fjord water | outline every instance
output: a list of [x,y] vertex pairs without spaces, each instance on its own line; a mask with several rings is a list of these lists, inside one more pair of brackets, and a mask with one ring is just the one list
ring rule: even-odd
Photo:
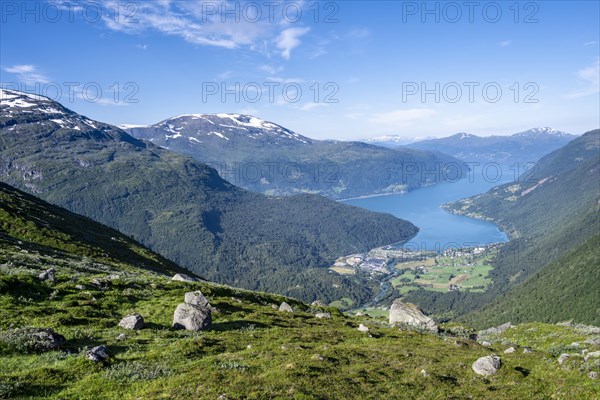
[[416,225],[420,230],[416,236],[403,246],[408,249],[421,250],[442,250],[446,248],[468,247],[508,241],[507,235],[498,229],[496,225],[492,223],[463,216],[455,215],[446,212],[441,206],[446,203],[485,192],[491,188],[510,181],[510,177],[493,181],[485,178],[482,174],[475,171],[465,178],[456,182],[443,183],[419,189],[405,194],[387,195],[359,198],[344,200],[345,203],[374,211],[389,213],[400,218],[406,219]]

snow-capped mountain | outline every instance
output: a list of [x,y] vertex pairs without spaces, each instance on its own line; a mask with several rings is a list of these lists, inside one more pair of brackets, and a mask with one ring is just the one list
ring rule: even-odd
[[0,111],[5,118],[14,118],[23,121],[29,116],[34,116],[42,114],[47,118],[35,122],[42,125],[49,124],[55,124],[59,126],[81,131],[92,128],[95,129],[101,124],[86,117],[76,113],[64,107],[58,103],[46,97],[33,94],[5,89],[0,89]]
[[566,137],[575,138],[571,134],[561,131],[548,127],[540,127],[538,128],[533,128],[523,132],[517,133],[511,136],[517,137],[521,137],[534,136],[538,137],[547,135],[549,136],[562,137]]
[[535,162],[545,155],[565,145],[577,137],[568,133],[545,127],[543,128],[533,128],[526,131],[510,135],[481,137],[476,135],[465,133],[458,133],[448,137],[411,143],[407,147],[425,150],[438,151],[446,153],[468,162],[496,162],[508,165],[516,162],[521,163],[528,163]]
[[449,156],[403,148],[391,149],[359,142],[315,140],[294,132],[280,125],[250,115],[234,114],[186,114],[167,119],[153,125],[125,129],[134,137],[150,141],[156,145],[188,155],[217,169],[223,177],[232,183],[254,191],[277,195],[285,195],[308,192],[321,194],[336,199],[379,193],[402,192],[435,183],[421,180],[420,175],[402,176],[403,166],[407,161],[430,168],[457,160]]
[[206,146],[213,142],[217,145],[238,144],[250,141],[265,144],[275,144],[279,145],[292,144],[310,144],[312,140],[274,123],[250,115],[234,114],[185,114],[170,118],[150,126],[141,126],[123,125],[119,126],[140,138],[149,140],[158,145],[168,148],[175,146],[187,145],[192,146],[202,144]]

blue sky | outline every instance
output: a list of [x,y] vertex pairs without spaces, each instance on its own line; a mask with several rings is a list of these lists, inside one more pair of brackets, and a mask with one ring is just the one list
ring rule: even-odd
[[178,114],[228,112],[253,114],[314,138],[357,139],[389,134],[411,137],[446,136],[460,131],[482,135],[514,133],[538,126],[547,126],[578,134],[600,126],[599,61],[600,3],[596,1],[487,2],[311,1],[132,1],[76,0],[72,1],[2,1],[0,17],[0,80],[5,87],[24,89],[53,97],[68,107],[97,120],[117,124],[151,124]]

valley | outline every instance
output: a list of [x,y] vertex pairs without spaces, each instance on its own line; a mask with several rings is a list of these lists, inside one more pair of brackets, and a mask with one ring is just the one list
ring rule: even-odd
[[600,400],[600,1],[476,2],[178,0],[133,1],[93,0],[0,1],[0,400]]

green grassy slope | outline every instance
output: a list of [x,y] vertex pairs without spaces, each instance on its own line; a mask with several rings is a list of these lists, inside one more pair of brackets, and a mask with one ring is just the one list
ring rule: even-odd
[[498,324],[508,321],[515,323],[537,321],[553,323],[571,319],[579,323],[584,322],[600,326],[600,257],[600,236],[596,235],[583,244],[572,249],[534,275],[530,279],[503,295],[492,305],[463,319],[475,325]]
[[[330,307],[313,307],[276,295],[241,290],[205,282],[173,282],[159,270],[163,267],[171,274],[170,264],[111,230],[2,185],[1,200],[2,241],[0,248],[0,398],[39,399],[215,399],[222,395],[229,399],[293,398],[298,399],[463,398],[534,399],[555,397],[567,399],[593,398],[600,395],[600,386],[586,375],[591,371],[600,371],[600,363],[575,359],[567,366],[559,366],[556,357],[563,351],[599,350],[597,345],[583,344],[593,330],[534,324],[509,330],[488,349],[466,338],[470,331],[452,327],[453,336],[448,332],[438,335],[404,331],[388,327],[385,320],[368,317],[349,317]],[[204,332],[174,331],[171,327],[173,312],[188,291],[201,290],[218,310],[213,315],[213,330]],[[21,339],[8,336],[12,331],[25,327],[52,328],[68,340],[62,349],[43,353],[32,352]],[[473,373],[470,366],[478,358],[492,353],[501,354],[503,364],[498,374],[486,379]],[[127,331],[117,327],[120,318],[134,312],[142,314],[147,325],[140,331]],[[106,344],[110,357],[106,363],[93,363],[85,358],[87,348]],[[501,353],[511,342],[534,347],[535,353]],[[155,259],[157,270],[141,268],[128,249],[145,258]],[[57,270],[55,282],[41,282],[36,276],[51,265]],[[282,313],[272,307],[285,300],[296,310],[294,314]],[[315,311],[330,311],[332,319],[316,319]],[[368,334],[355,329],[361,322],[371,328]],[[574,340],[583,343],[578,349],[568,347]],[[123,243],[115,249],[113,236]],[[120,333],[126,334],[125,340],[116,340]],[[120,279],[109,278],[109,274],[118,274]],[[100,288],[93,280],[105,282]]]
[[13,248],[25,253],[33,252],[42,257],[56,257],[74,259],[88,259],[114,266],[131,265],[139,269],[150,270],[162,273],[174,273],[186,271],[172,262],[151,251],[115,230],[61,208],[49,204],[3,183],[0,183],[0,242],[2,246],[0,257],[9,258],[6,252]]

